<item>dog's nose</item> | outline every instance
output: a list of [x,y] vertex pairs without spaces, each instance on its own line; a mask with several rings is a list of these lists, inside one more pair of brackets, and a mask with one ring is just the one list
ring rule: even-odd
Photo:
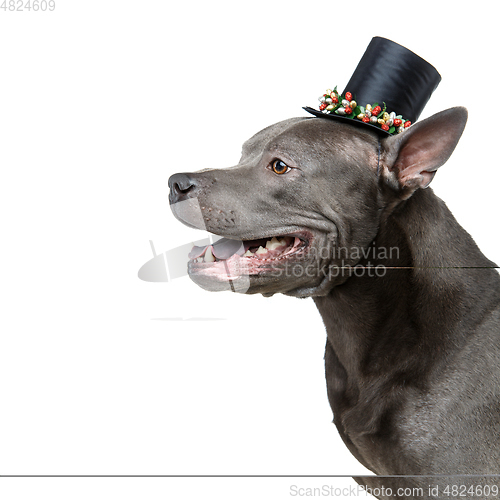
[[183,201],[194,196],[194,192],[197,185],[195,179],[188,174],[183,173],[179,173],[171,176],[168,181],[169,189],[170,187],[169,200],[170,204],[176,203],[180,201]]

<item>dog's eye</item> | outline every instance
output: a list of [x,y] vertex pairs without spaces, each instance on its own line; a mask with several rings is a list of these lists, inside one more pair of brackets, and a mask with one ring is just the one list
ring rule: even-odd
[[291,168],[282,161],[280,160],[274,160],[271,165],[274,172],[279,175],[284,174],[291,170]]

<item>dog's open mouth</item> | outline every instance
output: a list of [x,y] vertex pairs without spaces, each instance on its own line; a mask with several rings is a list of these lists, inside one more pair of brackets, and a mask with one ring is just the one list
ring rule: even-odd
[[305,258],[312,240],[312,234],[301,233],[295,234],[288,234],[250,240],[237,240],[222,238],[211,245],[203,246],[194,246],[189,254],[188,271],[189,276],[201,287],[211,291],[217,291],[230,290],[234,292],[247,293],[252,289],[252,293],[256,293],[255,280],[270,280],[274,283],[279,279],[279,275],[290,266],[294,266]]
[[287,258],[300,252],[308,246],[308,242],[305,238],[293,235],[286,235],[259,239],[242,241],[223,238],[217,241],[212,245],[202,247],[194,246],[189,255],[190,265],[198,264],[203,265],[216,263],[220,261],[227,261],[239,258],[243,259],[248,263],[263,264],[281,260]]

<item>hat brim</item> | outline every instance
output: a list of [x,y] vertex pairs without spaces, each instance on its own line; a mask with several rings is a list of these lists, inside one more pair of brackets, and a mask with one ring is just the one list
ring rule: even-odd
[[384,137],[390,136],[389,132],[382,129],[381,128],[369,123],[366,123],[358,119],[348,118],[344,116],[330,113],[328,114],[315,109],[310,107],[303,107],[303,109],[312,114],[320,118],[324,118],[336,120],[341,120],[348,123],[375,131]]

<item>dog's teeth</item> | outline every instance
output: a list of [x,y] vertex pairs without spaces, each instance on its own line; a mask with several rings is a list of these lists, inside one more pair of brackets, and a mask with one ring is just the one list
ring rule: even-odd
[[195,260],[199,263],[203,262],[204,258],[203,260],[203,257],[199,257]]
[[273,250],[281,245],[278,241],[276,237],[271,238],[273,239],[267,241],[266,244],[266,249],[271,250]]
[[249,250],[247,250],[243,255],[243,257],[252,257],[255,255]]
[[285,238],[281,238],[283,239],[278,240],[280,246],[285,246],[287,244]]
[[213,247],[208,247],[205,253],[204,260],[206,262],[214,262],[215,260],[215,258],[212,253],[211,248]]
[[260,245],[258,249],[255,253],[255,254],[260,255],[268,252],[267,251],[266,249],[265,249],[261,246]]

